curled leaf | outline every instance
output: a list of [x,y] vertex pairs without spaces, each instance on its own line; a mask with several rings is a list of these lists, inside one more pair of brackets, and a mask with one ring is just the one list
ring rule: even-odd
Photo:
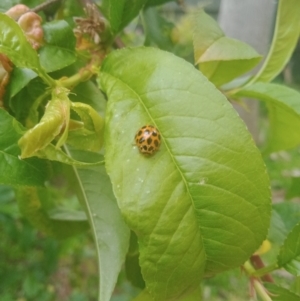
[[53,92],[52,98],[46,107],[45,113],[38,124],[34,127],[25,133],[18,143],[21,149],[21,158],[25,158],[33,156],[36,152],[44,148],[52,142],[56,137],[62,133],[56,145],[58,148],[66,141],[67,137],[68,124],[69,124],[70,101],[67,96],[67,89],[60,88]]
[[[78,127],[74,130],[69,131],[67,143],[77,148],[96,152],[100,150],[103,144],[103,138],[104,122],[101,116],[90,106],[86,104],[76,102],[71,104],[71,109],[75,111],[78,115],[83,123],[83,127]],[[71,124],[75,125],[74,123]]]

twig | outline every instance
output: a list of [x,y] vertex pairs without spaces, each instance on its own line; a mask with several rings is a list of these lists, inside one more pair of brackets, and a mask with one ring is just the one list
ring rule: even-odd
[[31,9],[30,11],[35,12],[36,12],[36,13],[44,10],[53,4],[57,2],[59,2],[62,0],[49,0]]

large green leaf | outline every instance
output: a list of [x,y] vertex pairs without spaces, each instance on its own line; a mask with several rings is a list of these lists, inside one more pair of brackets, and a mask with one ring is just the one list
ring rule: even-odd
[[261,57],[252,47],[241,41],[226,37],[223,32],[214,19],[209,16],[201,9],[195,16],[194,43],[194,55],[196,64],[199,64],[200,69],[215,85],[219,86],[228,82],[250,70],[257,65],[261,58]]
[[278,258],[278,263],[279,267],[283,267],[288,271],[296,276],[300,276],[300,223],[293,228],[293,229],[288,235],[282,247],[281,248]]
[[[224,96],[198,71],[189,63],[169,53],[150,48],[137,48],[120,50],[109,55],[104,62],[99,77],[99,83],[108,96],[105,133],[106,153],[106,167],[112,182],[114,191],[123,214],[129,226],[137,235],[139,240],[141,269],[148,289],[156,300],[173,300],[197,288],[204,274],[211,275],[242,264],[258,247],[266,235],[270,217],[269,183],[261,157],[244,125]],[[152,124],[158,128],[162,136],[162,147],[153,157],[143,156],[133,144],[135,132],[144,124]]]
[[297,91],[282,85],[266,83],[256,83],[246,87],[238,92],[235,96],[255,98],[266,103],[269,115],[269,130],[265,153],[268,153],[293,148],[300,144],[300,136],[297,130],[300,126],[300,95]]
[[44,164],[36,160],[19,160],[20,150],[17,144],[18,139],[22,136],[22,129],[15,119],[2,109],[0,109],[0,180],[0,184],[16,186],[43,186],[47,178],[47,173]]
[[107,18],[110,22],[111,30],[114,35],[124,28],[130,21],[136,17],[147,1],[148,0],[102,0],[102,11]]
[[0,26],[1,30],[0,41],[0,52],[8,56],[11,61],[17,66],[23,68],[28,68],[33,70],[42,77],[44,81],[53,86],[54,81],[47,75],[40,65],[39,58],[36,52],[27,40],[22,30],[16,22],[8,16],[4,14],[0,13]]
[[298,0],[280,0],[278,5],[275,29],[272,44],[270,50],[266,59],[263,65],[258,73],[250,82],[259,81],[268,82],[275,78],[282,70],[290,59],[298,40],[300,32],[300,6]]
[[47,22],[43,27],[44,33],[44,37],[46,44],[39,50],[41,64],[46,71],[50,72],[64,68],[69,65],[75,62],[76,58],[76,54],[75,50],[76,40],[74,35],[72,29],[66,21],[62,20],[56,20],[58,21]]
[[[112,190],[111,183],[103,165],[102,166],[73,169],[77,181],[76,185],[79,189],[78,194],[86,209],[86,212],[89,219],[93,235],[95,240],[98,259],[100,280],[99,285],[100,290],[99,297],[99,301],[109,301],[115,286],[122,264],[124,263],[129,244],[130,231],[123,220]],[[74,155],[76,160],[85,161],[92,156],[95,161],[102,161],[104,156],[72,150],[72,155]]]

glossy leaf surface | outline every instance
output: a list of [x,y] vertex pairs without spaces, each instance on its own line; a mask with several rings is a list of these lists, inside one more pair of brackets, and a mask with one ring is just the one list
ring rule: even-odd
[[[105,134],[106,152],[106,167],[112,182],[114,191],[123,214],[131,229],[138,235],[142,273],[149,291],[155,300],[169,300],[177,298],[195,290],[204,274],[211,275],[242,264],[260,244],[266,235],[270,217],[269,184],[261,157],[244,125],[223,95],[199,72],[190,64],[169,53],[150,48],[140,48],[117,51],[108,56],[103,65],[99,78],[100,85],[108,97]],[[162,137],[161,149],[154,155],[149,157],[142,155],[134,144],[134,137],[139,128],[146,124],[152,124],[158,128]]]
[[264,151],[267,153],[293,148],[300,144],[300,135],[296,129],[300,127],[300,95],[297,91],[282,85],[265,83],[256,83],[246,87],[235,95],[240,96],[253,98],[265,102],[267,106],[269,115],[269,130],[267,144]]
[[27,40],[22,30],[16,22],[5,14],[0,13],[0,26],[1,30],[0,41],[0,52],[6,54],[14,64],[20,67],[26,67],[35,70],[39,69],[40,67],[38,56],[36,52]]
[[195,14],[194,46],[195,63],[199,65],[200,69],[215,85],[219,86],[228,82],[250,70],[257,65],[261,58],[261,57],[252,47],[241,41],[226,37],[216,21],[202,10]]
[[300,33],[300,21],[299,17],[300,13],[300,6],[298,0],[280,0],[278,3],[276,22],[273,38],[272,44],[268,55],[260,71],[254,78],[252,81],[259,81],[268,82],[275,78],[283,69],[289,60],[293,52],[298,40]]
[[288,235],[282,247],[281,248],[278,258],[278,264],[280,267],[284,267],[285,269],[291,273],[296,276],[300,276],[300,223],[293,228],[293,229]]
[[75,48],[76,40],[74,35],[72,29],[67,22],[63,20],[48,22],[43,25],[44,37],[46,44],[41,48],[39,52],[41,64],[46,71],[50,72],[64,68],[69,65],[75,62],[76,58]]
[[17,67],[26,68],[33,70],[38,74],[49,84],[53,84],[53,80],[47,75],[40,65],[39,58],[36,51],[32,47],[30,43],[27,40],[22,30],[16,22],[5,14],[0,13],[0,26],[1,30],[0,41],[0,52],[6,55]]
[[[110,180],[103,165],[102,166],[81,168],[74,168],[73,171],[79,188],[78,193],[82,203],[85,207],[95,241],[99,267],[99,276],[100,274],[99,287],[100,291],[99,296],[99,300],[104,301],[109,301],[115,286],[122,264],[124,263],[129,244],[130,232],[122,217],[112,190]],[[103,156],[73,150],[72,154],[76,160],[85,161],[87,157],[92,157],[96,161],[103,161]]]

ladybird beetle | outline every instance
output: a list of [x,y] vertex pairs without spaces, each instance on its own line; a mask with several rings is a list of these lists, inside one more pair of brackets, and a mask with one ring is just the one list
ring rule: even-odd
[[158,150],[161,143],[161,137],[160,133],[157,128],[151,125],[146,125],[141,128],[140,129],[135,136],[135,141],[141,153],[147,155],[151,155],[155,153]]

